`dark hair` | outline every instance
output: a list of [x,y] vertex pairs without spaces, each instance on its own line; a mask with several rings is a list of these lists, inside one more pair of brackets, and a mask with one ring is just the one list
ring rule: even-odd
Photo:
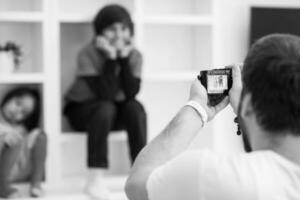
[[266,130],[280,134],[283,131],[289,131],[294,135],[300,135],[300,38],[296,36],[287,34],[272,34],[259,39],[251,48],[245,60],[242,77],[244,86],[243,90],[243,94],[250,93],[252,98],[251,99],[254,110],[256,112],[258,123]]
[[41,106],[41,104],[40,95],[38,91],[34,89],[25,87],[20,87],[11,90],[6,94],[1,103],[1,110],[2,110],[5,104],[12,99],[16,97],[22,97],[27,95],[32,97],[34,99],[35,103],[35,105],[33,111],[21,122],[28,131],[30,131],[35,128],[38,127],[40,118]]
[[125,8],[121,6],[116,4],[111,4],[113,5],[108,5],[104,7],[99,11],[95,17],[93,22],[94,30],[96,35],[100,35],[102,34],[104,29],[113,24],[117,22],[123,23],[129,27],[132,36],[133,34],[134,36],[134,25],[131,18],[129,13]]

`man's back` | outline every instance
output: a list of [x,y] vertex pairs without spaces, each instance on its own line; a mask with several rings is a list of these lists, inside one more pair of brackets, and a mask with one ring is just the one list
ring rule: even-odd
[[259,151],[247,154],[242,154],[232,157],[217,154],[207,150],[202,151],[188,151],[182,154],[178,157],[155,170],[149,177],[147,184],[148,195],[150,200],[180,200],[184,199],[195,200],[241,200],[258,200],[262,199],[283,200],[287,199],[290,200],[300,200],[300,191],[298,187],[300,184],[300,166],[296,165],[285,158],[271,151]]
[[[217,105],[213,107],[210,103],[207,89],[197,79],[192,84],[188,103],[180,110],[168,125],[140,154],[136,160],[126,185],[126,192],[130,200],[207,200],[270,200],[300,200],[300,194],[300,109],[300,37],[286,34],[273,34],[261,38],[252,45],[243,63],[243,68],[236,65],[232,66],[232,87],[229,91],[229,96]],[[188,150],[190,145],[206,123],[213,120],[216,115],[226,107],[229,103],[237,117],[238,124],[245,144],[251,147],[254,153],[231,156],[218,155],[208,151],[198,151],[192,152]],[[221,133],[213,133],[215,138]]]

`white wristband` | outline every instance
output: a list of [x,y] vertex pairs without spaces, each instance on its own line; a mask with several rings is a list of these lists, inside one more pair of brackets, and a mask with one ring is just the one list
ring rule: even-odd
[[192,101],[187,102],[186,105],[187,106],[189,106],[196,110],[197,112],[200,116],[202,120],[203,124],[203,127],[206,122],[207,124],[208,119],[208,115],[206,111],[203,107],[202,105],[197,102],[192,100]]

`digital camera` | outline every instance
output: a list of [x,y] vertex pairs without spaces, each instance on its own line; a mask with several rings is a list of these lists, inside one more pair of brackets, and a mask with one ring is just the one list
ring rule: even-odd
[[224,69],[216,69],[205,71],[201,71],[199,76],[198,74],[198,78],[202,84],[207,90],[208,95],[209,103],[210,106],[214,106],[220,103],[228,94],[228,93],[232,86],[232,69],[228,68]]

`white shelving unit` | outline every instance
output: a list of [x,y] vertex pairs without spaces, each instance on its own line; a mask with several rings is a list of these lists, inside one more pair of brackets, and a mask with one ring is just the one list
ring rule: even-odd
[[156,25],[161,24],[168,25],[172,24],[179,25],[200,25],[198,26],[207,25],[212,25],[212,23],[213,21],[211,16],[204,16],[198,15],[200,16],[194,15],[177,15],[171,14],[173,15],[153,15],[145,16],[144,21],[145,24],[152,24]]
[[15,11],[28,12],[28,14],[35,11],[42,11],[44,8],[43,1],[39,0],[21,0],[23,1],[17,0],[0,0],[0,4],[1,4],[0,10],[1,12],[4,11],[14,12]]
[[0,75],[0,83],[3,84],[39,84],[43,84],[45,79],[44,75],[43,74],[35,73],[28,73],[24,74],[17,74],[11,75],[13,74],[7,75]]
[[[6,76],[0,76],[0,83],[13,84],[25,83],[30,84],[39,84],[43,90],[44,104],[44,127],[49,137],[49,154],[47,164],[47,183],[54,185],[64,179],[64,172],[77,166],[72,162],[68,163],[68,153],[72,153],[85,150],[76,148],[83,145],[83,136],[63,134],[61,110],[63,104],[62,97],[72,82],[76,68],[76,57],[79,50],[85,44],[91,40],[93,33],[90,23],[96,13],[102,6],[112,3],[118,3],[128,8],[132,14],[135,24],[135,38],[137,47],[141,50],[144,56],[143,85],[139,98],[145,106],[148,114],[149,140],[158,134],[171,118],[185,102],[188,96],[190,82],[195,79],[201,69],[208,69],[214,65],[215,28],[214,7],[214,0],[106,0],[87,0],[83,2],[78,0],[0,0],[0,43],[9,40],[19,42],[24,49],[25,59],[21,68],[20,72]],[[212,146],[212,138],[205,138],[204,146]],[[212,132],[212,127],[208,126],[206,132]]]
[[24,12],[1,12],[0,15],[0,19],[1,21],[14,22],[23,22],[27,23],[34,22],[42,22],[44,17],[42,12],[30,12],[32,13]]

